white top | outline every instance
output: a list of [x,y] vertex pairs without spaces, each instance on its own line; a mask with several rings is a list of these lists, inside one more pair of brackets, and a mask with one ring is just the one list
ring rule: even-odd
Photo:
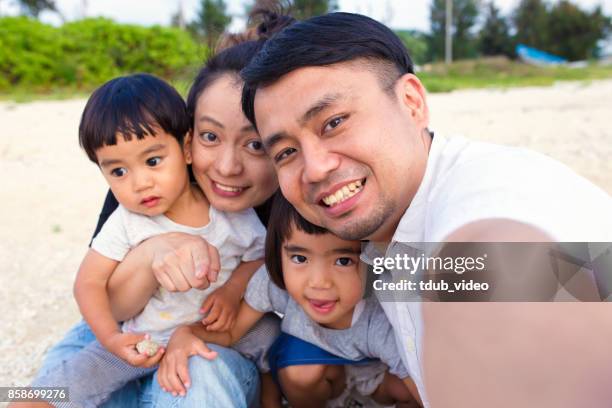
[[[509,219],[534,226],[559,242],[612,242],[612,198],[605,192],[564,165],[546,156],[520,148],[514,148],[473,141],[458,137],[448,139],[436,134],[432,143],[423,180],[412,202],[400,221],[387,252],[388,256],[394,250],[396,242],[441,242],[458,228],[474,221],[493,218]],[[423,325],[420,302],[380,302],[394,329],[403,360],[413,378],[426,405],[427,399],[423,382],[421,358]]]
[[230,213],[218,211],[211,206],[209,212],[209,223],[202,227],[191,227],[178,224],[163,215],[149,217],[131,212],[120,205],[110,216],[99,233],[92,242],[91,248],[102,255],[121,262],[129,250],[148,238],[168,232],[181,232],[201,236],[209,243],[217,248],[220,258],[221,269],[217,281],[204,290],[192,289],[186,292],[169,292],[160,287],[158,291],[149,301],[141,313],[123,324],[123,331],[148,333],[158,344],[166,344],[175,328],[181,325],[193,323],[204,318],[198,311],[207,296],[226,282],[232,272],[240,263],[263,258],[264,253],[265,229],[252,208],[242,212]]

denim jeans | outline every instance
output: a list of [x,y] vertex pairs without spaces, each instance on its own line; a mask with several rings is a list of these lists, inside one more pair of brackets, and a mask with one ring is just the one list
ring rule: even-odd
[[[114,393],[102,406],[106,408],[119,407],[123,408],[154,407],[179,407],[183,408],[198,407],[245,407],[257,405],[258,401],[259,379],[258,372],[254,364],[234,350],[210,344],[211,349],[217,351],[218,355],[213,361],[206,360],[198,356],[192,356],[189,360],[189,370],[192,384],[185,397],[174,397],[170,394],[163,391],[159,386],[156,375],[151,375],[130,383]],[[82,321],[69,331],[65,337],[48,352],[37,376],[43,376],[57,365],[96,339],[86,322]]]

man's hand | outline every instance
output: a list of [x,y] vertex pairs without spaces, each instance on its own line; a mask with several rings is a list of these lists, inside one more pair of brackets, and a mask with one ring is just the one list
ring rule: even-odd
[[214,291],[204,302],[199,312],[206,315],[202,322],[206,329],[210,331],[230,331],[235,324],[242,296],[241,291],[229,282],[226,283]]
[[186,291],[192,288],[203,289],[207,288],[211,283],[216,281],[220,268],[219,254],[216,248],[199,236],[182,233],[167,233],[148,239],[153,254],[152,269],[156,279],[162,287],[171,292],[180,291]]
[[184,396],[187,389],[191,386],[188,368],[188,360],[190,356],[198,355],[209,360],[216,358],[217,353],[209,349],[204,342],[194,335],[188,326],[183,326],[178,328],[173,334],[168,344],[166,353],[160,364],[157,374],[160,387],[166,392],[172,393],[173,397],[179,395]]
[[117,332],[107,337],[101,344],[108,350],[133,366],[145,368],[151,367],[159,363],[164,353],[164,349],[160,347],[156,354],[150,357],[145,354],[140,354],[136,349],[136,344],[143,340],[148,339],[148,335],[137,333],[125,333]]

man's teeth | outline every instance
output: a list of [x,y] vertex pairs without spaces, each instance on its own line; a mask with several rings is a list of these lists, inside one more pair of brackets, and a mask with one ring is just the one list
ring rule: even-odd
[[218,183],[215,183],[218,189],[229,192],[237,192],[242,191],[242,188],[223,185]]
[[333,206],[342,202],[353,196],[359,192],[363,187],[361,180],[346,185],[336,191],[336,192],[325,197],[321,200],[328,206]]

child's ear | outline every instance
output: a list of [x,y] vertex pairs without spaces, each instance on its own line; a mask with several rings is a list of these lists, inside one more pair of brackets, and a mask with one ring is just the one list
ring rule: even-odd
[[183,150],[185,161],[188,164],[192,164],[192,156],[191,152],[192,146],[192,132],[190,131],[191,132],[187,132],[184,138],[183,145]]

